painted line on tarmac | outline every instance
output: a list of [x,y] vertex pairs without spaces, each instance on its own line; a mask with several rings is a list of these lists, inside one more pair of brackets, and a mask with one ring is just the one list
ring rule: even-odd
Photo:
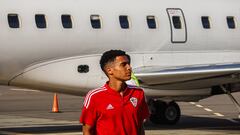
[[190,104],[195,105],[197,103],[193,102],[189,102]]
[[215,112],[211,109],[205,107],[199,104],[197,104],[194,102],[188,102],[191,104],[197,106],[195,107],[203,108],[205,111],[210,112],[211,112],[215,115],[219,117],[223,117],[224,115],[220,113]]
[[205,108],[203,109],[209,112],[210,112],[214,111],[208,108]]
[[219,113],[212,113],[215,114],[217,116],[221,117],[225,116],[223,114]]
[[197,104],[196,107],[202,108],[204,106]]
[[[215,115],[219,117],[224,117],[224,115],[220,113],[217,113],[213,112],[213,110],[205,107],[203,109],[208,112],[211,112]],[[188,102],[191,104],[196,106],[200,108],[201,108],[204,106],[194,103],[196,102]],[[233,119],[227,118],[229,119],[225,119],[227,120],[234,123],[240,123],[240,122]]]
[[25,89],[15,88],[13,88],[9,90],[18,91],[33,92],[40,92],[37,90]]

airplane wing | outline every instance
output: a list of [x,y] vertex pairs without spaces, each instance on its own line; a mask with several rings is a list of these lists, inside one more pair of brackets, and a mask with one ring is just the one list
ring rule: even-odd
[[229,64],[224,64],[202,65],[187,66],[175,67],[171,67],[163,68],[159,66],[149,67],[141,67],[134,69],[135,76],[137,77],[141,85],[142,86],[146,88],[159,89],[194,89],[209,88],[213,86],[217,86],[223,84],[240,82],[240,63],[233,63]]

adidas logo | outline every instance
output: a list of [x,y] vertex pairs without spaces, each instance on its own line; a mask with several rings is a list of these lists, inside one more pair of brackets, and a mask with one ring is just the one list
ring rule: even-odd
[[110,104],[109,104],[106,109],[107,110],[111,110],[115,108]]

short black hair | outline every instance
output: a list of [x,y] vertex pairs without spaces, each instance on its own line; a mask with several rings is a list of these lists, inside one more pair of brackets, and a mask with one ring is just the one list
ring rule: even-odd
[[127,56],[127,57],[129,60],[130,63],[130,56],[128,54],[127,55],[125,51],[119,50],[110,50],[105,52],[104,52],[101,57],[100,61],[100,65],[101,69],[105,72],[105,71],[104,69],[106,64],[110,62],[113,62],[117,56]]

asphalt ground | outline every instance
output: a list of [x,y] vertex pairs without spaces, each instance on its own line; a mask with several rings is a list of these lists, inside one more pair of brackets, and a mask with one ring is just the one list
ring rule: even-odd
[[[28,135],[33,134],[62,135],[60,134],[73,135],[81,135],[82,128],[78,121],[81,113],[81,108],[83,101],[83,97],[74,96],[62,94],[58,94],[60,113],[52,113],[51,110],[52,109],[53,93],[43,92],[32,90],[0,86],[0,134],[9,134],[13,135],[18,134],[23,134]],[[197,102],[180,102],[178,103],[181,109],[182,116],[179,122],[175,125],[157,125],[153,124],[149,121],[145,123],[145,127],[146,135],[177,135],[181,134],[188,135],[240,135],[240,120],[238,117],[238,113],[237,109],[233,104],[227,95],[217,95]],[[240,92],[233,94],[239,103],[240,101]]]

